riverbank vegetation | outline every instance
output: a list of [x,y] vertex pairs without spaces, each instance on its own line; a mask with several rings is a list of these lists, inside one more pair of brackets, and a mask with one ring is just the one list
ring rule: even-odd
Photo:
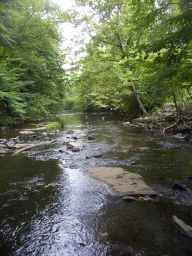
[[66,74],[63,68],[65,57],[60,48],[59,22],[70,15],[63,13],[49,1],[43,0],[39,1],[35,0],[10,1],[1,1],[0,8],[0,101],[1,123],[8,122],[12,123],[16,120],[31,120],[40,118],[64,109],[79,111],[87,111],[112,110],[127,114],[145,114],[160,110],[165,103],[171,103],[175,106],[177,123],[182,120],[182,110],[191,104],[192,94],[191,86],[192,78],[191,72],[192,64],[192,1],[180,0],[137,1],[121,0],[76,0],[76,4],[80,6],[87,6],[91,12],[82,16],[76,12],[77,16],[70,20],[75,26],[82,23],[87,25],[87,34],[89,34],[89,41],[84,47],[82,57],[76,61],[75,66]]
[[57,7],[44,0],[30,0],[11,1],[1,1],[0,6],[0,95],[0,119],[1,125],[12,124],[18,121],[30,119],[37,119],[43,116],[44,117],[62,108],[63,104],[65,81],[65,75],[62,66],[64,62],[64,56],[60,49],[60,38],[58,24],[65,19],[65,14],[60,11]]
[[83,109],[89,110],[110,109],[121,111],[124,113],[131,112],[138,108],[140,113],[144,114],[159,109],[167,102],[174,104],[177,114],[177,118],[181,119],[181,107],[190,103],[192,95],[191,89],[192,75],[191,77],[192,59],[192,5],[191,1],[179,0],[174,1],[170,0],[148,1],[112,0],[95,1],[97,0],[82,0],[77,2],[82,5],[88,5],[93,11],[92,19],[89,19],[88,26],[93,29],[90,37],[90,41],[87,45],[85,58],[81,60],[81,70],[75,83],[76,90],[75,93],[79,90],[79,95]]

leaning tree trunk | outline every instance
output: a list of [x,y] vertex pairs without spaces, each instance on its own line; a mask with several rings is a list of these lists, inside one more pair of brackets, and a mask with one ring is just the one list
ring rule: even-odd
[[133,81],[130,82],[134,95],[135,95],[135,96],[139,106],[143,114],[146,115],[147,113],[147,111],[140,97],[140,95],[139,95],[137,90],[136,89],[135,85]]

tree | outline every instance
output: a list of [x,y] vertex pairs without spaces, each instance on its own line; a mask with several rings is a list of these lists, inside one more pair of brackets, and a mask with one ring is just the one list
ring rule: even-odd
[[[146,109],[150,111],[157,107],[161,107],[166,101],[174,101],[179,116],[179,103],[186,100],[191,97],[191,49],[192,7],[191,2],[182,0],[174,1],[169,0],[165,1],[128,1],[123,0],[119,1],[113,0],[107,1],[83,0],[78,3],[89,5],[92,9],[98,20],[94,28],[94,35],[91,39],[87,47],[87,56],[82,62],[82,95],[88,98],[92,105],[96,108],[101,105],[127,111],[130,105],[125,103],[131,99],[130,95],[134,92],[141,110],[145,115]],[[124,96],[129,94],[129,98]]]
[[39,1],[35,0],[32,1],[26,0],[14,1],[4,2],[0,4],[0,14],[1,16],[0,27],[0,101],[1,117],[8,116],[18,119],[32,119],[47,115],[52,112],[55,112],[62,107],[65,83],[64,82],[64,71],[62,67],[64,60],[64,56],[60,49],[60,38],[58,30],[58,9],[53,5],[47,1],[43,0]]

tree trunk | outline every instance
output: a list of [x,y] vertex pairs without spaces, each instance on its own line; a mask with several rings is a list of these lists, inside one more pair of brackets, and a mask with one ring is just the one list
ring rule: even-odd
[[131,83],[131,86],[133,90],[133,92],[135,96],[141,110],[144,115],[148,114],[147,113],[147,111],[143,103],[144,102],[142,102],[137,90],[136,89],[135,85],[133,81],[129,82]]
[[177,121],[178,123],[181,119],[181,110],[177,102],[177,99],[175,94],[173,91],[173,101],[175,106],[177,117]]

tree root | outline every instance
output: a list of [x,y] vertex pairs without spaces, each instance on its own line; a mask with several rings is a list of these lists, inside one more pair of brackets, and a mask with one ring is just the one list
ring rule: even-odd
[[164,128],[162,132],[164,136],[168,133],[168,131],[172,129],[177,128],[178,122],[177,122],[173,124],[165,128]]

